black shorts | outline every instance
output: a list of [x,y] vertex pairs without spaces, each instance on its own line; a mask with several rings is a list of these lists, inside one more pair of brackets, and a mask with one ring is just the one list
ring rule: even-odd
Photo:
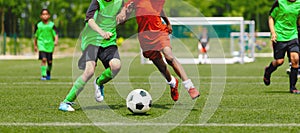
[[299,53],[299,43],[297,38],[295,39],[294,39],[290,41],[279,42],[279,40],[277,43],[273,43],[273,48],[274,54],[273,52],[274,59],[283,59],[285,57],[285,53],[295,52]]
[[81,57],[78,62],[78,65],[79,69],[84,70],[87,61],[93,61],[97,62],[98,59],[100,59],[105,68],[108,68],[109,66],[109,61],[113,59],[113,58],[120,59],[120,58],[117,46],[116,45],[112,45],[104,48],[99,46],[92,45],[88,45],[86,49],[83,52]]
[[42,60],[44,58],[46,58],[48,61],[53,59],[53,53],[43,52],[44,51],[39,51],[39,58],[37,59]]

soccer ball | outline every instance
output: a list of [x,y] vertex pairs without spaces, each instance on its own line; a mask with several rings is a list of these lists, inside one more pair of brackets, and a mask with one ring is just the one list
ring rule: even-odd
[[145,90],[141,89],[136,89],[132,91],[128,94],[128,95],[126,99],[126,103],[128,110],[135,114],[141,114],[145,113],[150,110],[152,102],[152,98],[150,94]]

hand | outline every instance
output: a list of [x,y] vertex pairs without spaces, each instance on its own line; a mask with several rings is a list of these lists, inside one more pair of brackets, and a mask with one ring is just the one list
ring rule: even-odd
[[57,46],[58,46],[58,42],[54,42],[54,45]]
[[110,32],[104,32],[106,31],[100,33],[100,35],[105,39],[109,40],[110,38],[113,34]]
[[38,50],[37,46],[35,44],[34,49],[34,51],[37,52]]
[[169,23],[167,26],[168,30],[168,33],[171,34],[173,30],[172,31],[172,27]]
[[276,33],[273,33],[271,36],[271,41],[275,43],[277,42],[277,37]]

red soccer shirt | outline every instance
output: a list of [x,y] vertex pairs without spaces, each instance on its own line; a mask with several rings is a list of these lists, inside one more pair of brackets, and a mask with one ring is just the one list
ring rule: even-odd
[[130,0],[126,3],[126,7],[130,2],[133,2],[135,6],[135,10],[136,20],[138,24],[138,30],[139,34],[138,35],[141,46],[143,50],[143,51],[154,50],[160,50],[164,47],[166,46],[170,46],[170,41],[168,35],[168,29],[166,25],[162,23],[161,16],[161,12],[162,12],[165,1],[166,0]]

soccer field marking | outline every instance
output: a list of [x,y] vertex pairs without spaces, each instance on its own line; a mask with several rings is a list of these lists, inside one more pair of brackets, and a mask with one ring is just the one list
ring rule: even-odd
[[98,122],[96,123],[81,123],[77,122],[73,123],[53,122],[37,123],[13,123],[7,122],[9,123],[2,122],[4,123],[0,123],[0,126],[38,126],[55,127],[59,127],[78,126],[82,127],[85,126],[169,126],[188,127],[300,127],[300,123],[216,123],[192,124],[188,124],[168,123],[123,123],[119,122],[103,123]]
[[[224,79],[224,78],[229,79],[259,79],[257,78],[261,79],[264,77],[262,76],[199,76],[201,77],[193,76],[188,76],[192,79],[198,78],[203,79],[219,78]],[[33,76],[20,76],[22,77],[18,76],[0,76],[0,79],[21,79],[19,78],[28,79],[38,79],[41,77]],[[116,78],[118,79],[131,78],[145,78],[149,76],[117,76]],[[72,76],[53,76],[54,79],[72,79]],[[274,78],[272,79],[286,78],[286,76],[275,76],[271,78]],[[162,76],[151,76],[154,78],[158,77],[158,78]]]
[[[0,85],[43,85],[71,85],[74,83],[72,82],[50,82],[44,81],[46,82],[23,82],[7,83],[0,83]],[[152,83],[146,82],[115,82],[111,83],[106,83],[111,85],[114,84],[124,85],[133,84],[144,84],[142,85],[155,84],[153,85],[158,84],[156,85],[164,84],[164,82],[150,82]],[[244,84],[249,85],[255,85],[259,84],[263,85],[265,83],[261,82],[250,82],[252,83],[246,82],[226,82],[226,85],[234,85],[238,84],[240,85]],[[284,84],[289,84],[286,82],[276,82],[271,84],[277,84],[281,85]],[[211,82],[201,82],[200,84],[202,85],[211,84]],[[221,83],[215,82],[212,84],[223,84]]]

